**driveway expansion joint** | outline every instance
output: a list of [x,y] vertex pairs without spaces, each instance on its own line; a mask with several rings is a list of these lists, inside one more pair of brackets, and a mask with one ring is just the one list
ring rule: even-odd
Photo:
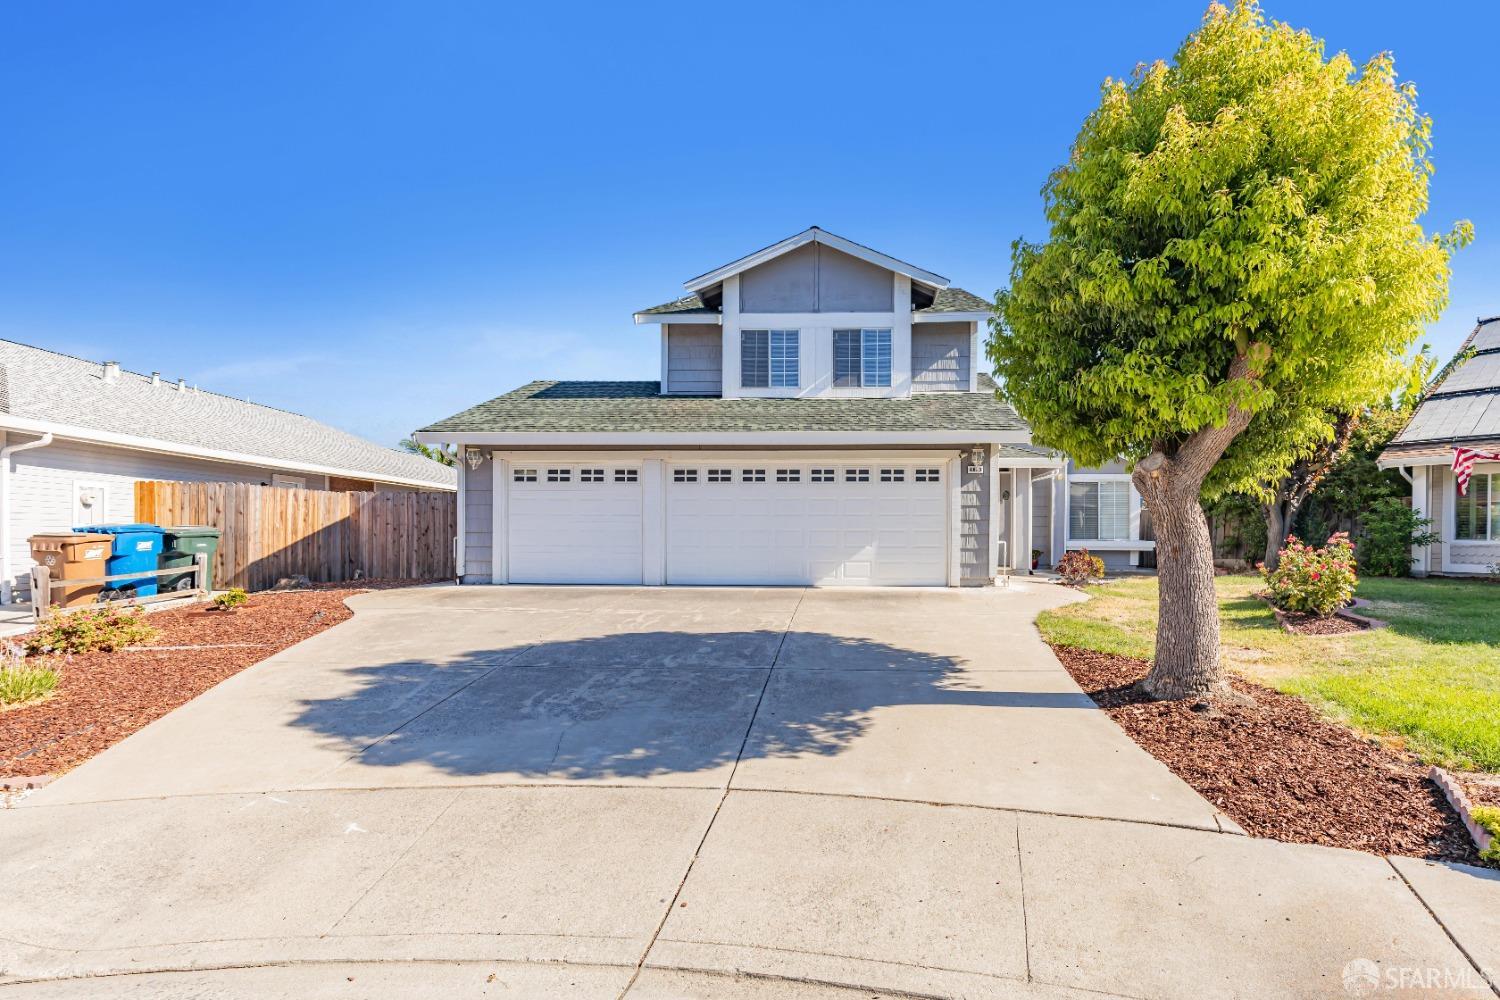
[[1500,998],[1500,983],[1492,974],[1500,974],[1500,970],[1486,970],[1465,945],[1422,895],[1395,863],[1389,855],[1383,858],[1399,879],[1418,901],[1426,912],[1470,965],[1475,974],[1485,983],[1496,996]]
[[734,763],[724,784],[723,790],[663,915],[642,952],[634,972],[619,996],[623,999],[637,983],[652,949],[676,906],[694,866],[727,798],[740,762],[743,756],[781,652],[806,593],[805,588],[799,595],[780,637],[776,651],[765,677],[754,708],[750,714]]

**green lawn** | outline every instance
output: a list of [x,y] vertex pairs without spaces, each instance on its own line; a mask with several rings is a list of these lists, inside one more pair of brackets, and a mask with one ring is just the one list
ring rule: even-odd
[[[1218,577],[1225,659],[1230,669],[1243,677],[1301,697],[1362,730],[1399,741],[1428,761],[1458,768],[1500,772],[1500,585],[1474,581],[1369,579],[1361,583],[1358,594],[1374,603],[1361,611],[1392,623],[1389,628],[1339,636],[1297,636],[1280,631],[1272,613],[1252,594],[1263,586],[1257,576]],[[1146,659],[1152,657],[1157,595],[1155,579],[1140,577],[1090,587],[1091,601],[1044,613],[1038,622],[1047,641]]]

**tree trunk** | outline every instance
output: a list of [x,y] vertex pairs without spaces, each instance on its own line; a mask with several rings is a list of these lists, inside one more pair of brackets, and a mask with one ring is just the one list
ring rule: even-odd
[[[1206,698],[1231,694],[1221,669],[1217,597],[1214,583],[1213,540],[1200,501],[1204,481],[1236,436],[1248,426],[1253,412],[1230,404],[1224,423],[1201,428],[1179,443],[1160,442],[1132,470],[1132,481],[1152,512],[1158,560],[1159,606],[1155,660],[1141,687],[1156,699]],[[1264,345],[1246,344],[1229,366],[1229,383],[1257,379],[1250,355],[1262,351]]]
[[1217,597],[1215,592],[1212,538],[1198,496],[1198,483],[1172,483],[1170,476],[1154,476],[1137,472],[1133,479],[1153,512],[1159,584],[1159,613],[1154,664],[1142,687],[1154,698],[1168,700],[1210,697],[1226,693],[1228,689],[1221,670]]
[[1279,564],[1279,552],[1286,539],[1288,526],[1287,513],[1282,499],[1279,495],[1264,506],[1267,528],[1267,535],[1263,563],[1267,571],[1274,571]]

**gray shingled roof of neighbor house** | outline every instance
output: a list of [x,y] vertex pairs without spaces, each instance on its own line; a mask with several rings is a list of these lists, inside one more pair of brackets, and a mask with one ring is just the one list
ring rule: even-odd
[[1449,443],[1476,444],[1500,439],[1500,317],[1481,319],[1459,350],[1459,357],[1472,350],[1471,355],[1452,366],[1417,409],[1408,423],[1382,454],[1382,460],[1428,454],[1432,445],[1442,445],[1445,452]]
[[[991,303],[963,289],[949,287],[938,290],[931,305],[915,310],[919,314],[928,314],[950,312],[984,312],[993,308]],[[685,318],[700,317],[718,317],[721,310],[707,306],[698,294],[692,294],[662,304],[639,310],[636,315],[680,315]]]
[[456,487],[456,471],[429,459],[382,446],[302,415],[169,382],[154,383],[148,376],[122,370],[115,379],[104,379],[103,364],[0,339],[0,412],[19,418],[264,459],[270,466],[291,462],[337,470],[354,478],[425,484],[450,490]]
[[1025,431],[1028,427],[1009,404],[996,398],[994,381],[980,375],[981,392],[933,392],[895,399],[859,397],[826,398],[743,398],[663,396],[658,382],[536,381],[422,429],[422,434],[506,432],[532,433],[691,432],[846,431]]

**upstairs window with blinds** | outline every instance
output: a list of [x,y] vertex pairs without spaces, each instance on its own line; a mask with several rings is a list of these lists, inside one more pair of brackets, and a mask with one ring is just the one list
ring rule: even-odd
[[1454,536],[1456,540],[1492,540],[1500,537],[1500,504],[1495,496],[1495,475],[1480,473],[1474,473],[1470,478],[1466,495],[1457,497],[1455,487],[1455,529]]
[[834,330],[834,387],[883,387],[891,385],[892,360],[891,330],[887,329]]
[[1129,538],[1130,485],[1124,481],[1075,481],[1069,484],[1069,538],[1076,540],[1124,540]]
[[741,386],[748,388],[798,387],[800,382],[799,330],[746,330],[741,332]]

